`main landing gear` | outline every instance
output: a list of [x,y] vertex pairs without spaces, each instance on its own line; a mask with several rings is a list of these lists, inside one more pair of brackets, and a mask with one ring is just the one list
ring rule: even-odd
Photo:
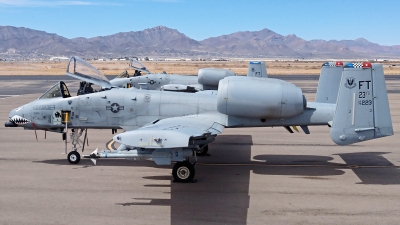
[[[96,166],[96,161],[101,158],[114,158],[131,159],[138,160],[149,159],[153,161],[158,165],[171,165],[171,162],[176,162],[173,167],[172,172],[173,177],[175,182],[196,182],[195,178],[195,167],[197,160],[197,156],[198,150],[205,150],[200,153],[207,153],[208,149],[208,146],[201,146],[204,148],[168,148],[154,149],[136,148],[122,144],[117,150],[99,150],[97,149],[90,154],[82,156],[85,158],[89,158]],[[68,160],[71,164],[75,164],[79,162],[80,156],[77,151],[73,151],[68,154]],[[195,164],[189,161],[194,158],[195,160]]]
[[177,162],[174,166],[172,172],[172,174],[174,178],[174,182],[192,182],[195,175],[195,170],[194,165],[196,164],[193,164],[188,161],[185,161],[181,162]]

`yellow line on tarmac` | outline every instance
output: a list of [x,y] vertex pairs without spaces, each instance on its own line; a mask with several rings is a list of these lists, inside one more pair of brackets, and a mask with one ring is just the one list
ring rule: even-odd
[[112,138],[110,141],[106,143],[106,148],[109,150],[116,150],[115,145],[114,147],[115,142]]
[[365,165],[345,165],[347,164],[339,165],[335,165],[315,164],[308,164],[310,165],[304,164],[271,164],[253,163],[255,164],[249,163],[242,163],[244,164],[236,163],[197,163],[197,165],[210,166],[247,166],[268,167],[324,167],[331,168],[344,169],[348,168],[352,169],[373,168],[400,168],[400,166],[392,165],[383,166]]

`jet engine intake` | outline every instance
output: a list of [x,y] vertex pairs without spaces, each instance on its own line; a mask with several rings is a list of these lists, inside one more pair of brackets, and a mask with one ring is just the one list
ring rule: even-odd
[[210,86],[217,87],[220,80],[230,76],[235,76],[235,74],[233,71],[225,69],[211,68],[203,68],[198,70],[198,83],[206,86]]
[[279,119],[286,118],[298,115],[302,113],[307,104],[302,92],[302,90],[291,83],[281,80],[269,78],[231,77],[220,80],[217,97],[217,110],[221,113],[228,115],[235,116],[256,118],[265,119]]

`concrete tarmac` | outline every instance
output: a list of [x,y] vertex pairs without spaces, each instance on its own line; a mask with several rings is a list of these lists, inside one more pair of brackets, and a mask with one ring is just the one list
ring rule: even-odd
[[[297,133],[291,134],[281,127],[264,128],[227,129],[209,146],[211,156],[200,157],[196,170],[197,183],[172,183],[171,166],[156,166],[152,161],[130,161],[119,159],[99,159],[96,167],[86,158],[76,165],[69,164],[63,152],[65,147],[60,134],[48,132],[45,140],[43,131],[37,131],[39,142],[35,137],[34,131],[0,126],[0,224],[187,224],[375,224],[400,224],[400,154],[399,145],[400,107],[399,80],[387,80],[388,90],[396,90],[389,95],[395,135],[350,146],[337,146],[330,140],[328,127],[310,127],[311,134]],[[9,111],[40,96],[38,88],[36,94],[24,93],[35,80],[10,85],[4,89],[0,98],[0,117],[4,123],[8,120]],[[89,144],[84,153],[92,152],[95,148],[106,148],[105,144],[113,137],[110,130],[88,130]],[[292,80],[300,86],[312,90],[305,95],[310,102],[314,99],[317,80]],[[7,88],[15,92],[7,92]]]

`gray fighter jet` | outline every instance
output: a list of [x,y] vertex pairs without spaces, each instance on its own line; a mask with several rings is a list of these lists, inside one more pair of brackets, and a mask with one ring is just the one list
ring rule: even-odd
[[198,76],[192,76],[169,74],[164,73],[160,74],[151,73],[147,68],[135,59],[131,58],[129,66],[135,71],[133,75],[130,75],[126,70],[116,78],[110,81],[113,86],[124,87],[132,87],[150,90],[158,90],[182,92],[195,92],[205,90],[217,90],[219,80],[229,76],[235,76],[234,72],[226,69],[208,68],[199,69]]
[[392,135],[393,131],[385,82],[382,65],[367,62],[359,63],[325,63],[322,67],[316,102],[306,101],[301,89],[291,83],[278,79],[250,76],[230,76],[219,81],[218,91],[206,91],[194,93],[165,92],[132,88],[114,88],[97,69],[71,57],[66,73],[105,87],[106,91],[77,96],[71,96],[65,83],[60,81],[36,100],[11,111],[6,127],[23,127],[30,130],[37,129],[63,133],[66,138],[69,127],[75,131],[71,133],[73,149],[66,157],[71,164],[79,163],[81,157],[76,147],[78,143],[86,143],[80,140],[81,135],[89,129],[123,129],[127,131],[114,136],[113,140],[121,144],[116,151],[97,150],[83,157],[89,158],[94,162],[100,158],[121,158],[150,159],[159,165],[169,165],[175,161],[172,172],[175,181],[186,182],[192,181],[195,175],[194,163],[197,159],[196,152],[205,148],[226,128],[283,126],[290,132],[292,126],[300,126],[305,133],[309,133],[308,126],[324,125],[331,127],[330,137],[337,145],[346,145]]

